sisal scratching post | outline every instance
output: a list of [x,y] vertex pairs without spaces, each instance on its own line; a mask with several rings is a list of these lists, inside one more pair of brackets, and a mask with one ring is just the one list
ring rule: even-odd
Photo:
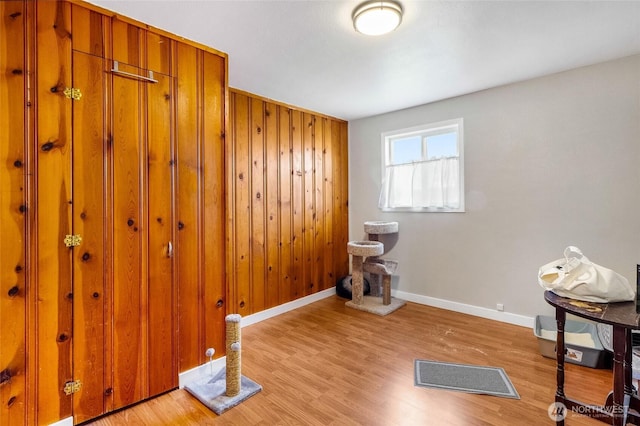
[[186,385],[185,389],[218,415],[235,406],[262,390],[262,386],[241,374],[241,314],[230,314],[225,317],[226,325],[226,365],[216,375],[204,377]]
[[[376,274],[371,274],[369,278],[370,286],[370,291],[369,295],[373,297],[379,297],[383,295],[382,290],[382,283],[381,276]],[[370,234],[368,237],[369,241],[380,241],[378,234]]]
[[363,271],[362,267],[363,263],[363,257],[361,256],[354,255],[352,259],[352,301],[354,304],[361,305],[363,302]]
[[238,395],[241,389],[241,346],[240,342],[241,336],[241,330],[240,326],[241,316],[238,314],[231,314],[226,316],[226,352],[227,350],[226,363],[227,374],[226,381],[226,396],[231,397]]
[[389,274],[387,275],[383,275],[382,277],[383,289],[383,305],[387,306],[391,304],[391,275]]

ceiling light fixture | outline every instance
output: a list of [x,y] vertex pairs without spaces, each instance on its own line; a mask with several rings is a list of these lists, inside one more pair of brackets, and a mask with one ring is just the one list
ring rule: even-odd
[[385,34],[395,30],[400,24],[402,17],[402,9],[399,3],[392,1],[367,1],[357,7],[354,11],[352,16],[354,27],[360,33],[373,36]]

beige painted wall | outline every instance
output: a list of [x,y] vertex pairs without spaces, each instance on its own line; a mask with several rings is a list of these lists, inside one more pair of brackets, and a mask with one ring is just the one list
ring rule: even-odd
[[[553,312],[543,299],[543,290],[536,284],[539,265],[560,257],[566,245],[576,245],[594,261],[622,273],[635,285],[635,267],[640,261],[640,56],[632,56],[400,111],[350,122],[350,239],[364,238],[363,222],[367,220],[397,220],[401,226],[397,239],[387,256],[401,262],[392,288],[405,292],[491,309],[502,302],[505,311],[530,317]],[[460,117],[464,118],[466,213],[382,213],[377,207],[381,176],[381,132]]]

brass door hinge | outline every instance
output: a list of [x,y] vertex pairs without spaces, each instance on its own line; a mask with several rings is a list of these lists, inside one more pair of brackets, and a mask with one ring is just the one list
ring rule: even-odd
[[83,238],[79,235],[66,235],[64,239],[64,244],[68,247],[72,247],[79,246]]
[[74,88],[68,88],[67,86],[63,92],[66,97],[73,100],[79,100],[82,96],[80,89]]
[[77,392],[81,389],[82,384],[81,384],[80,380],[75,380],[77,381],[70,381],[65,383],[64,391],[67,396]]

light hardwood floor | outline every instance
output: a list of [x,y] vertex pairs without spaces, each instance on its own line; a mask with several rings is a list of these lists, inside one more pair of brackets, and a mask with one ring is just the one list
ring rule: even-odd
[[[218,417],[183,390],[176,390],[92,422],[96,426],[121,425],[413,425],[552,425],[547,410],[554,398],[556,373],[554,360],[539,355],[537,340],[530,329],[411,303],[388,316],[382,317],[344,307],[344,300],[334,296],[242,329],[242,373],[263,386],[264,390]],[[520,400],[415,387],[413,373],[415,358],[500,367],[504,368],[520,395]],[[568,364],[566,368],[566,394],[591,404],[603,404],[611,386],[611,372]],[[567,419],[567,426],[603,424],[570,412]]]

